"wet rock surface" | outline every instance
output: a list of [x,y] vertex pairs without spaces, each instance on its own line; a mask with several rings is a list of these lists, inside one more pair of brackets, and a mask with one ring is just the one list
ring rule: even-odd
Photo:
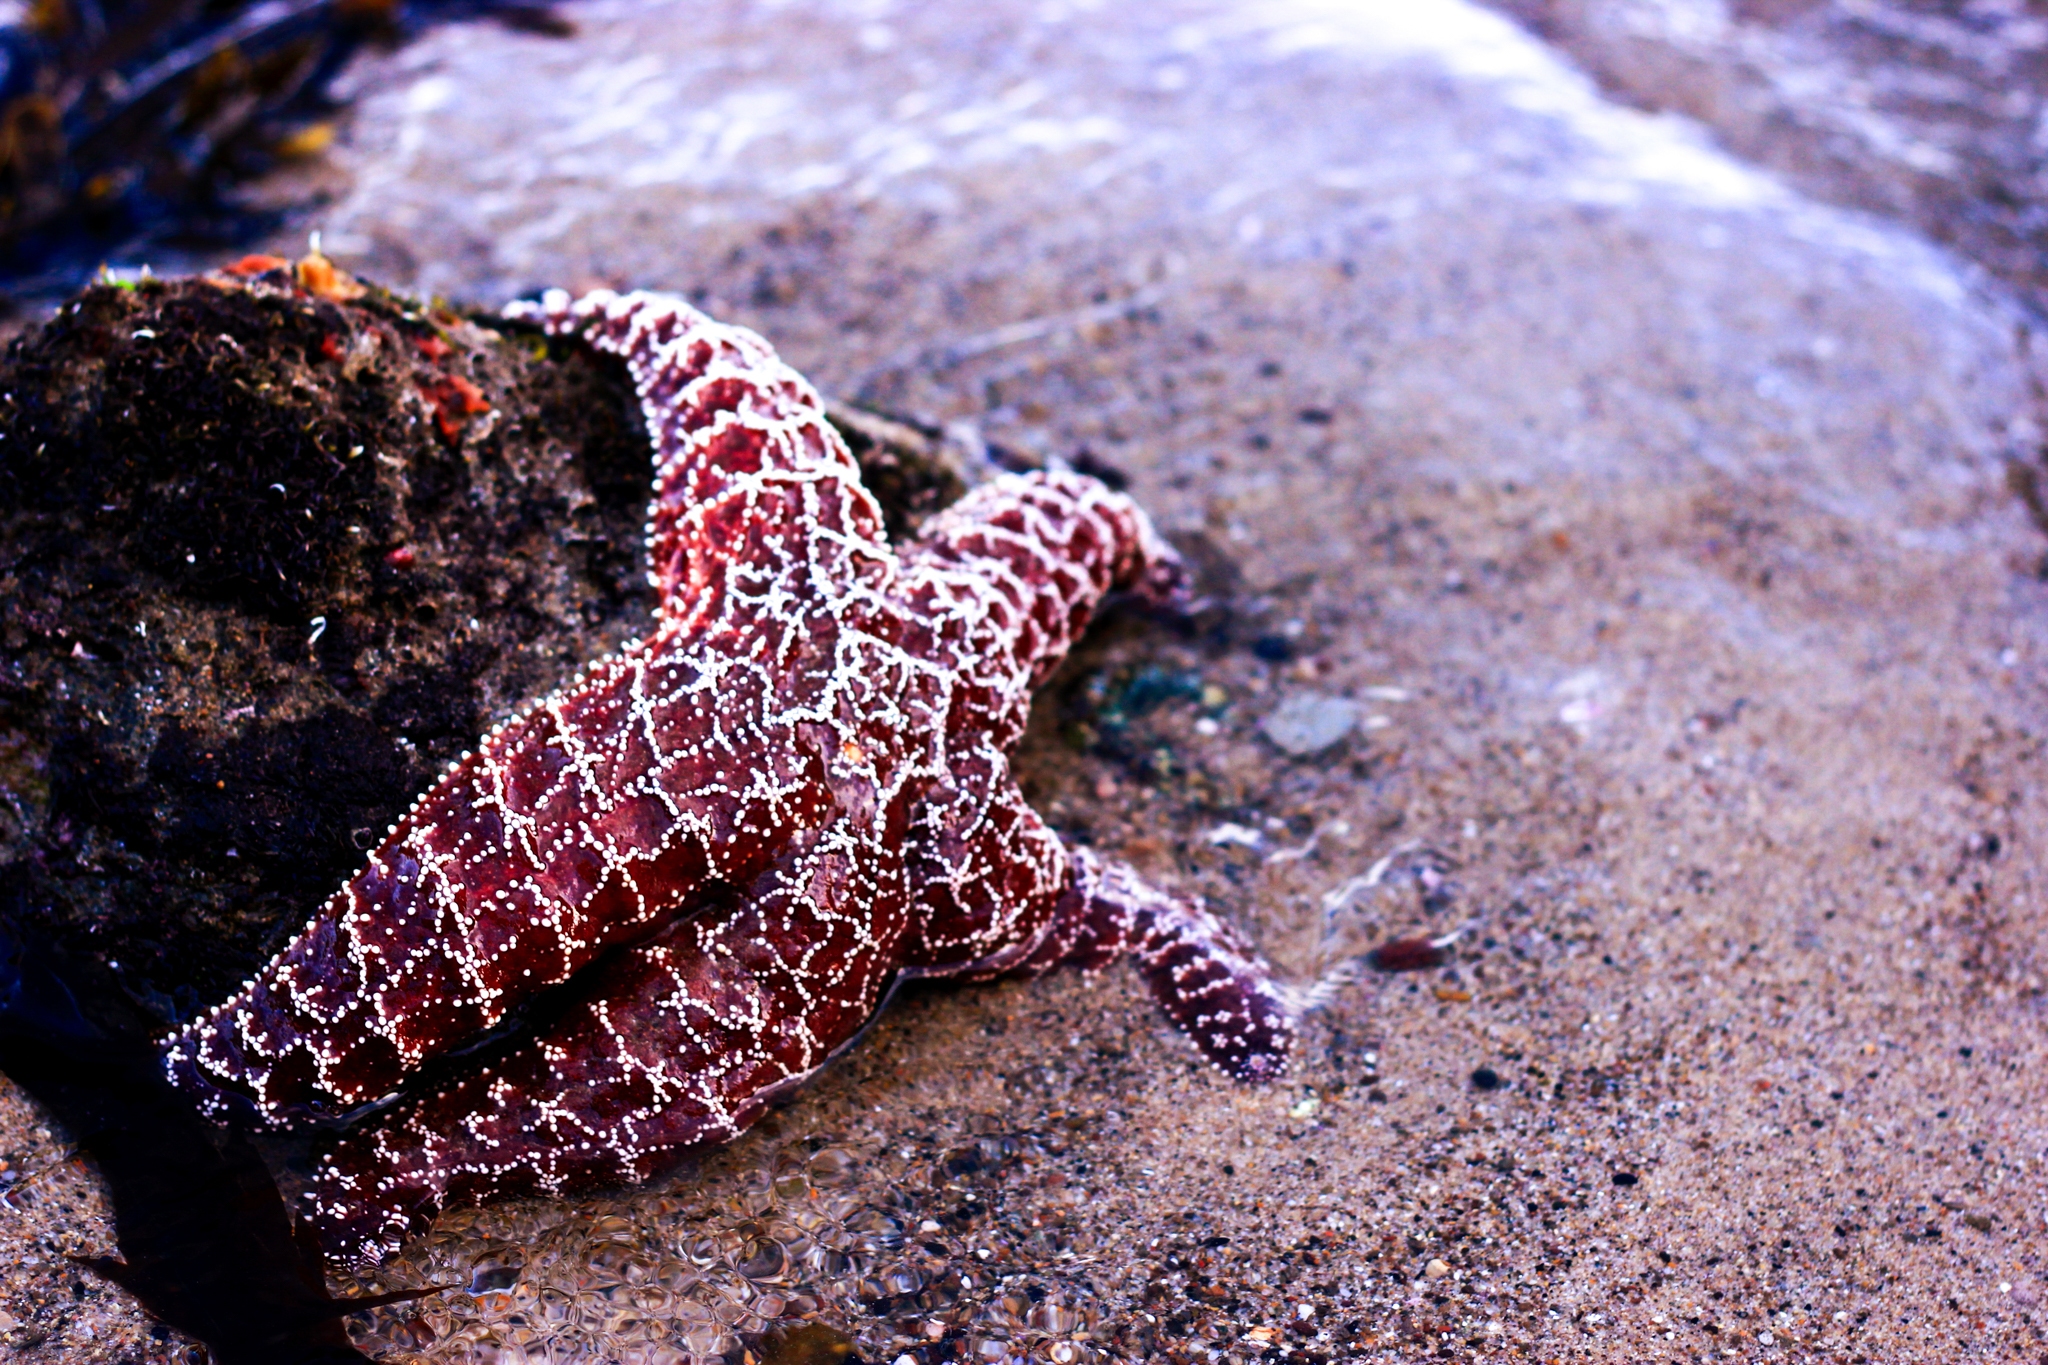
[[0,847],[0,903],[10,920],[102,957],[166,1023],[231,989],[304,919],[307,888],[339,882],[407,800],[472,743],[491,718],[632,632],[649,611],[639,550],[645,498],[645,444],[628,391],[590,355],[380,294],[340,301],[301,290],[281,267],[267,276],[96,287],[13,347],[0,373],[6,435],[4,557],[6,840]]
[[[358,1341],[392,1359],[683,1359],[694,1353],[834,1349],[769,1335],[815,1318],[872,1358],[1485,1359],[2017,1360],[2042,1353],[2047,947],[2042,928],[2043,539],[2005,473],[2037,440],[2036,385],[2017,302],[1913,230],[1826,206],[1716,151],[1697,129],[1616,107],[1502,20],[1458,5],[1241,7],[1188,2],[1154,12],[988,5],[967,13],[812,3],[703,12],[598,2],[571,41],[442,34],[361,73],[359,114],[332,171],[328,250],[395,285],[491,304],[543,284],[669,286],[767,334],[819,385],[1034,454],[1091,453],[1209,560],[1214,612],[1185,631],[1112,621],[1052,684],[1018,765],[1053,822],[1222,907],[1300,980],[1393,939],[1451,940],[1441,966],[1362,977],[1313,1018],[1288,1085],[1240,1091],[1204,1070],[1122,975],[912,994],[769,1125],[659,1189],[453,1215],[377,1277],[378,1287],[460,1278],[465,1292],[358,1318]],[[8,1282],[0,1301],[29,1360],[167,1356],[102,1290],[89,1308]],[[19,1108],[5,1155],[50,1202],[18,1235],[96,1252],[91,1187]],[[1299,697],[1351,702],[1358,725],[1326,748],[1292,754],[1262,727]]]

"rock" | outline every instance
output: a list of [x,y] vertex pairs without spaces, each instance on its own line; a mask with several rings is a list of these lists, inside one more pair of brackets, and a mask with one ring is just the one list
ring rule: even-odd
[[1284,752],[1297,757],[1315,755],[1351,733],[1360,720],[1361,710],[1357,704],[1346,699],[1317,693],[1300,693],[1289,697],[1260,723],[1260,731]]
[[280,261],[253,274],[93,287],[11,345],[1,369],[0,626],[6,637],[0,791],[13,818],[0,841],[0,917],[100,957],[165,1024],[234,987],[357,863],[373,835],[497,716],[636,629],[647,610],[639,556],[648,458],[623,381],[581,350],[376,291],[350,302],[320,296]]

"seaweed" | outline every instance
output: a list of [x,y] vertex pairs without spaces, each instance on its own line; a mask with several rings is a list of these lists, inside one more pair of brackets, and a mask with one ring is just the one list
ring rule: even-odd
[[278,225],[281,211],[256,205],[241,192],[249,180],[285,161],[316,154],[331,140],[338,106],[330,91],[336,75],[369,43],[391,44],[430,22],[486,15],[534,32],[569,32],[568,22],[544,7],[515,0],[36,0],[21,23],[0,30],[0,279],[33,293],[69,290],[110,253],[153,245],[221,245],[243,242]]

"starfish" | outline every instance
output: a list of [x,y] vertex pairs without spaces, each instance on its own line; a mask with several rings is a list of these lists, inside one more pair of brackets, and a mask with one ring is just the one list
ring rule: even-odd
[[[1292,1006],[1254,950],[1208,911],[1152,887],[1126,865],[1062,843],[1023,799],[1008,766],[1032,697],[1112,590],[1170,603],[1183,591],[1179,561],[1134,502],[1091,478],[1061,470],[999,476],[939,514],[899,550],[885,540],[880,512],[812,388],[757,337],[660,294],[550,294],[507,311],[624,358],[656,452],[647,562],[659,604],[650,631],[495,728],[411,806],[360,870],[240,992],[165,1041],[166,1071],[214,1119],[271,1127],[386,1110],[341,1134],[319,1162],[306,1213],[330,1258],[345,1265],[378,1261],[452,1203],[643,1181],[689,1150],[730,1140],[858,1035],[898,982],[923,977],[987,979],[1133,959],[1166,1016],[1219,1068],[1245,1082],[1279,1074],[1294,1031]],[[496,1039],[495,1060],[431,1095],[403,1091],[422,1063]]]

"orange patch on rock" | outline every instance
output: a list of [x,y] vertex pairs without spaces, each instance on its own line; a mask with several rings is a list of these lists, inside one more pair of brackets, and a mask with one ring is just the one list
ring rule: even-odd
[[460,441],[470,416],[489,411],[492,406],[474,382],[458,375],[440,375],[421,382],[419,386],[422,394],[434,408],[436,423],[445,439],[452,444]]

